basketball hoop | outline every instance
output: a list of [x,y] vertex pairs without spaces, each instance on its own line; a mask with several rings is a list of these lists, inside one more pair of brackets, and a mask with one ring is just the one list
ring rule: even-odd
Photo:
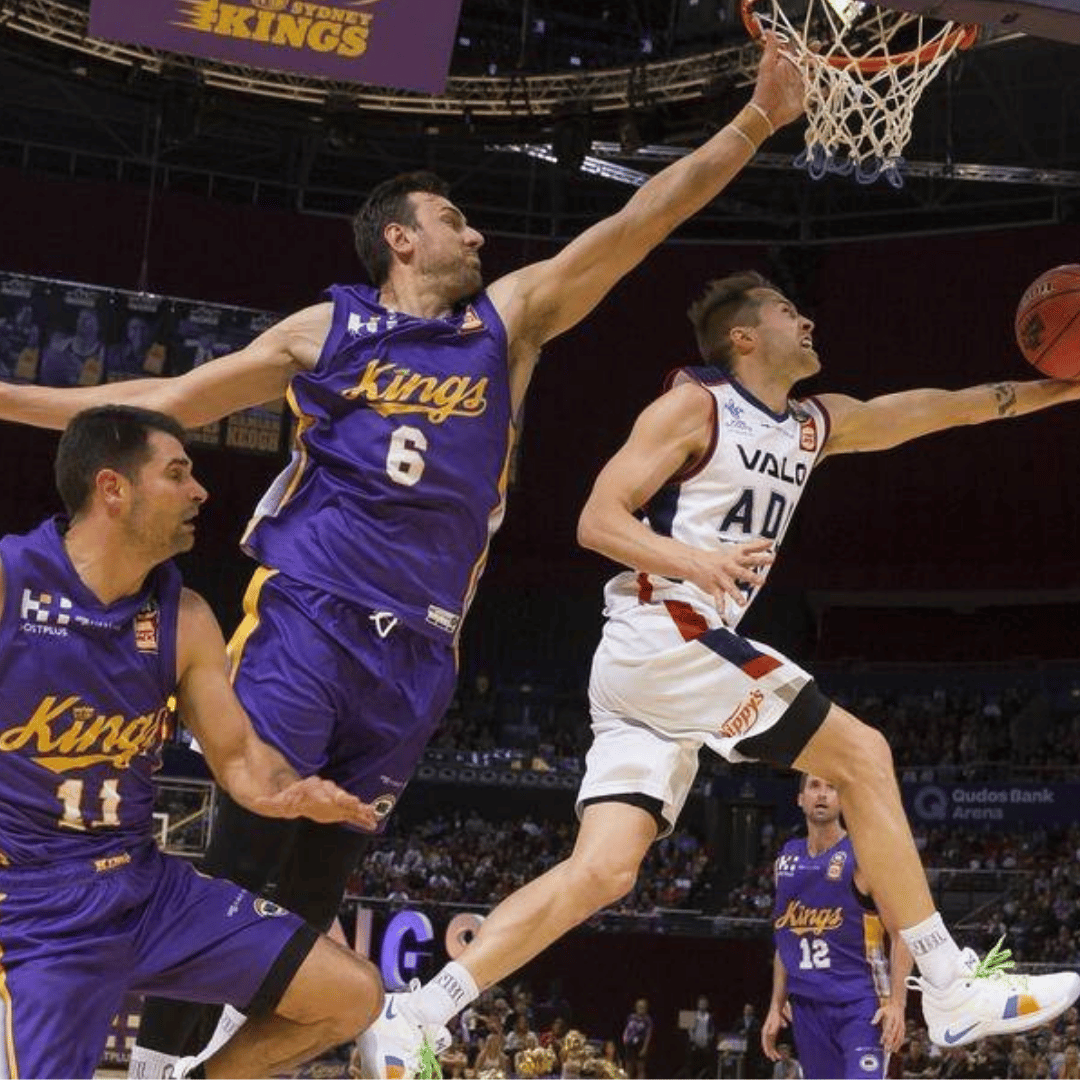
[[781,40],[782,51],[798,64],[806,79],[805,107],[807,122],[804,150],[795,161],[817,180],[829,173],[853,174],[858,182],[868,184],[883,176],[895,187],[902,187],[903,148],[910,139],[913,110],[927,85],[956,52],[971,47],[978,35],[978,26],[944,22],[908,12],[887,10],[861,0],[783,0],[789,8],[806,4],[803,16],[790,19],[780,0],[741,0],[742,19],[751,36],[758,39],[764,30],[773,30]]

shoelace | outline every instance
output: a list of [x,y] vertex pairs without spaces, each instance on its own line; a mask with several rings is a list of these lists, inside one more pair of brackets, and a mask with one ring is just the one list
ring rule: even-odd
[[442,1070],[437,1056],[424,1035],[421,1046],[417,1053],[417,1066],[415,1075],[418,1080],[442,1080]]
[[1015,963],[1011,958],[1011,950],[1001,948],[1004,938],[1004,934],[978,963],[970,975],[971,979],[989,979],[1006,980],[1011,985],[1016,985],[1026,989],[1028,984],[1027,977],[1021,974],[1011,973],[1011,969],[1015,967]]

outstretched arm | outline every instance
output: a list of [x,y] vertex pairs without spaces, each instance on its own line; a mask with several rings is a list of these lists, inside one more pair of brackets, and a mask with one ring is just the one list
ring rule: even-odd
[[737,583],[758,584],[757,569],[774,561],[768,540],[728,545],[718,551],[697,549],[672,538],[658,535],[633,515],[672,477],[699,458],[709,446],[714,422],[712,396],[698,384],[686,382],[668,391],[640,414],[628,439],[600,473],[579,518],[578,537],[579,543],[635,570],[689,580],[713,597],[719,611],[724,611],[725,594],[743,606],[747,599]]
[[116,404],[139,406],[172,415],[186,428],[195,428],[246,407],[280,399],[294,373],[315,367],[330,326],[332,306],[328,301],[302,310],[267,329],[244,348],[201,365],[180,376],[168,378],[147,378],[90,387],[64,388],[0,384],[0,420],[62,430],[76,413],[88,408]]
[[794,64],[781,56],[776,38],[768,34],[751,103],[701,147],[661,171],[640,188],[620,211],[591,227],[551,259],[529,265],[494,282],[489,291],[513,338],[521,343],[526,354],[579,322],[628,271],[679,225],[713,199],[746,164],[769,134],[802,113],[803,79]]
[[178,645],[178,705],[181,718],[197,738],[213,776],[235,801],[254,813],[268,817],[308,817],[321,822],[342,822],[373,830],[378,822],[373,809],[327,780],[312,776],[302,779],[279,752],[258,738],[229,681],[225,645],[218,622],[203,599],[186,588],[182,596]]
[[819,399],[829,412],[831,421],[830,435],[823,454],[831,454],[888,449],[924,435],[962,425],[972,425],[1034,412],[1059,404],[1080,399],[1080,382],[1051,379],[1015,382],[1009,381],[975,386],[960,390],[918,389],[881,396],[864,402],[844,395],[822,394]]

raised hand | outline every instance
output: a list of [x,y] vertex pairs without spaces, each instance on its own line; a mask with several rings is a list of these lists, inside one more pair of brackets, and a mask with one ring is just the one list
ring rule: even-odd
[[799,117],[804,110],[805,79],[798,66],[782,49],[777,35],[769,30],[762,35],[763,52],[759,65],[757,80],[751,102],[764,111],[775,130]]

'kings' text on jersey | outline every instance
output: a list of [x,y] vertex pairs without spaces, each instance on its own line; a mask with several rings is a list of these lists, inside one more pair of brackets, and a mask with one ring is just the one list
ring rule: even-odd
[[788,841],[775,863],[776,895],[773,911],[773,928],[776,948],[786,973],[788,994],[821,1002],[842,1003],[888,993],[888,974],[883,927],[876,912],[861,901],[854,887],[855,854],[850,839],[846,836],[822,853],[810,854],[806,838]]
[[316,368],[293,377],[287,398],[299,422],[293,459],[261,500],[244,540],[245,549],[266,566],[360,606],[389,610],[415,629],[443,640],[455,637],[486,560],[488,544],[503,517],[512,431],[506,335],[501,320],[484,292],[451,317],[429,321],[379,306],[375,290],[362,286],[333,286],[333,324]]
[[5,597],[0,626],[0,680],[6,689],[0,709],[0,770],[5,796],[0,802],[0,864],[24,865],[70,858],[107,860],[150,840],[154,792],[151,777],[158,766],[177,675],[176,636],[181,585],[179,573],[170,562],[154,569],[137,595],[103,606],[78,576],[63,547],[62,520],[54,517],[24,536],[6,536],[0,542]]

